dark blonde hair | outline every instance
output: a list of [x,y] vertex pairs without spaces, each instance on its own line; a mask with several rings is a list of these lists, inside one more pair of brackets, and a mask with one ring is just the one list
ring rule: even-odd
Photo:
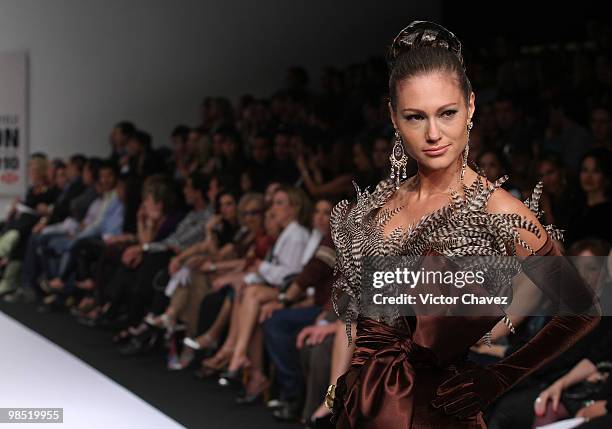
[[395,38],[387,54],[387,60],[389,67],[389,99],[392,107],[395,111],[397,104],[397,86],[399,82],[414,76],[435,72],[447,72],[456,76],[467,105],[472,91],[471,84],[466,74],[461,51],[461,44],[455,35],[443,27],[435,23],[426,21],[414,21],[400,32]]
[[296,220],[303,226],[310,228],[312,221],[312,203],[303,190],[287,185],[281,185],[275,192],[275,194],[279,192],[284,192],[288,197],[290,205],[296,209]]
[[177,197],[179,194],[173,181],[165,175],[152,175],[147,178],[143,184],[142,195],[143,201],[147,196],[151,196],[155,202],[161,202],[163,206],[163,212],[167,213],[175,209],[178,205],[179,201]]

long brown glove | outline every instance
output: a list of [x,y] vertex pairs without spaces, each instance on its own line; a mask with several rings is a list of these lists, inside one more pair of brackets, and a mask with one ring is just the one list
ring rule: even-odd
[[503,393],[543,365],[554,359],[569,348],[596,326],[602,316],[594,293],[567,259],[559,254],[549,238],[543,248],[534,256],[527,257],[522,264],[524,273],[557,305],[558,313],[529,341],[517,351],[493,365],[466,370],[450,378],[439,386],[431,403],[436,408],[442,408],[444,412],[462,418],[470,417],[482,411]]

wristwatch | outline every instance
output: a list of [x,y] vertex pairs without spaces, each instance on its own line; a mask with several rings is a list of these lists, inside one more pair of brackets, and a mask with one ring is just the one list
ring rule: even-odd
[[286,293],[284,292],[280,292],[278,296],[278,300],[281,304],[285,305],[286,301]]
[[144,243],[142,246],[142,251],[147,252],[149,251],[150,247],[150,243]]

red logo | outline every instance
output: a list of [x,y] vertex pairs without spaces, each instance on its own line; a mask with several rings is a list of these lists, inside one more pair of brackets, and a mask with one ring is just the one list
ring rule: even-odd
[[5,184],[13,184],[19,180],[19,178],[18,174],[8,171],[10,172],[6,172],[1,175],[0,176],[0,182],[4,183]]

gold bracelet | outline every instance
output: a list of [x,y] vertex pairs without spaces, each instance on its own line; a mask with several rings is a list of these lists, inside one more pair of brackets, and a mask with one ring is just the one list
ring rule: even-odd
[[325,398],[325,405],[328,409],[332,410],[333,408],[335,397],[335,391],[336,385],[332,384],[328,386],[327,392]]

